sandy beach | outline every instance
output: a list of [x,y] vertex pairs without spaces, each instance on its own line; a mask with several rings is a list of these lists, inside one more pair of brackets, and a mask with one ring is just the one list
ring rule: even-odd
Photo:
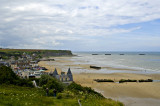
[[[147,79],[160,80],[160,74],[145,74],[125,73],[108,73],[110,74],[97,73],[77,72],[75,72],[80,70],[78,69],[84,70],[82,69],[91,70],[97,71],[99,70],[90,69],[90,64],[75,64],[75,61],[71,61],[71,58],[73,57],[52,57],[56,60],[54,61],[43,61],[39,62],[39,65],[42,66],[46,67],[48,69],[48,73],[49,71],[53,71],[56,67],[58,71],[58,73],[65,70],[66,73],[68,67],[70,67],[72,71],[74,80],[77,83],[81,84],[82,86],[86,86],[91,87],[97,91],[101,93],[107,98],[112,98],[112,99],[121,101],[127,106],[150,106],[150,105],[154,106],[158,106],[160,103],[160,82],[149,82],[139,83],[135,82],[119,83],[111,83],[107,82],[99,83],[92,80],[97,79],[111,79],[117,82],[121,79],[136,79],[134,80]],[[103,67],[109,70],[125,70],[129,71],[131,69],[121,69],[109,67]],[[131,71],[135,71],[137,70],[133,70]]]
[[160,82],[156,82],[140,83],[133,82],[121,83],[114,83],[104,82],[98,83],[92,80],[95,79],[111,79],[117,81],[120,79],[138,79],[136,80],[142,79],[146,79],[150,78],[153,79],[158,75],[145,75],[129,74],[123,73],[105,74],[93,74],[87,73],[89,74],[83,73],[81,74],[74,74],[74,81],[84,86],[88,86],[93,88],[98,91],[102,93],[105,97],[110,98],[124,102],[126,105],[131,106],[132,103],[133,106],[142,104],[145,106],[150,104],[147,103],[149,103],[156,106],[157,105],[160,103],[160,90],[159,92],[160,86]]

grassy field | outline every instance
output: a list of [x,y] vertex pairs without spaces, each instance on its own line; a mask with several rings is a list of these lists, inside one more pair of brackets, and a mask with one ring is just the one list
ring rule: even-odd
[[78,106],[78,103],[76,99],[57,99],[53,97],[49,97],[45,96],[45,91],[41,89],[34,88],[22,87],[10,85],[11,86],[4,85],[0,85],[0,105],[9,106],[7,105],[12,106],[10,105],[16,106],[20,105],[20,106],[24,105],[41,106],[51,105],[54,106],[54,105],[61,106]]
[[[81,101],[82,106],[123,106],[123,104],[117,101],[114,101],[110,99],[103,99],[97,98],[92,95],[88,94],[87,96],[85,95],[76,95],[64,97],[62,96],[61,100],[51,96],[49,97],[45,96],[45,92],[43,89],[33,88],[26,87],[22,87],[11,85],[0,85],[0,105],[5,106],[40,106],[79,106],[78,101],[79,98]],[[66,91],[60,94],[64,94],[68,91]]]

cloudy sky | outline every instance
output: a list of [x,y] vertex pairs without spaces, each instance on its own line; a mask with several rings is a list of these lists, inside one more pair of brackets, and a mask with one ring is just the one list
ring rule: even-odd
[[160,51],[160,0],[0,0],[0,47],[10,48],[49,49],[66,49],[74,51]]

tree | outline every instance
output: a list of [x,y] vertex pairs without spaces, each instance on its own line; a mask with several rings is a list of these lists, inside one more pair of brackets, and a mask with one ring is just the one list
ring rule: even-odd
[[14,73],[10,67],[5,66],[1,66],[0,69],[0,84],[5,83],[14,84],[15,80],[19,80],[20,78]]
[[39,86],[45,86],[46,89],[46,87],[50,89],[55,89],[59,92],[63,91],[64,87],[65,87],[64,84],[53,77],[52,77],[48,75],[41,75],[41,78],[39,80]]
[[41,75],[41,78],[39,80],[39,86],[42,86],[47,84],[50,79],[51,81],[52,77],[48,75]]
[[22,79],[15,74],[10,67],[5,66],[1,66],[0,69],[0,84],[11,84],[20,86],[24,86],[33,87],[33,85],[31,81],[24,79]]

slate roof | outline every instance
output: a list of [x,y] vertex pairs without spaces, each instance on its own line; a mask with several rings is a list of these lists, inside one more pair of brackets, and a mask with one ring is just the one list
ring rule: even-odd
[[67,74],[67,75],[71,75],[72,74],[70,69],[69,67]]
[[58,75],[57,71],[56,67],[53,73],[53,75]]

